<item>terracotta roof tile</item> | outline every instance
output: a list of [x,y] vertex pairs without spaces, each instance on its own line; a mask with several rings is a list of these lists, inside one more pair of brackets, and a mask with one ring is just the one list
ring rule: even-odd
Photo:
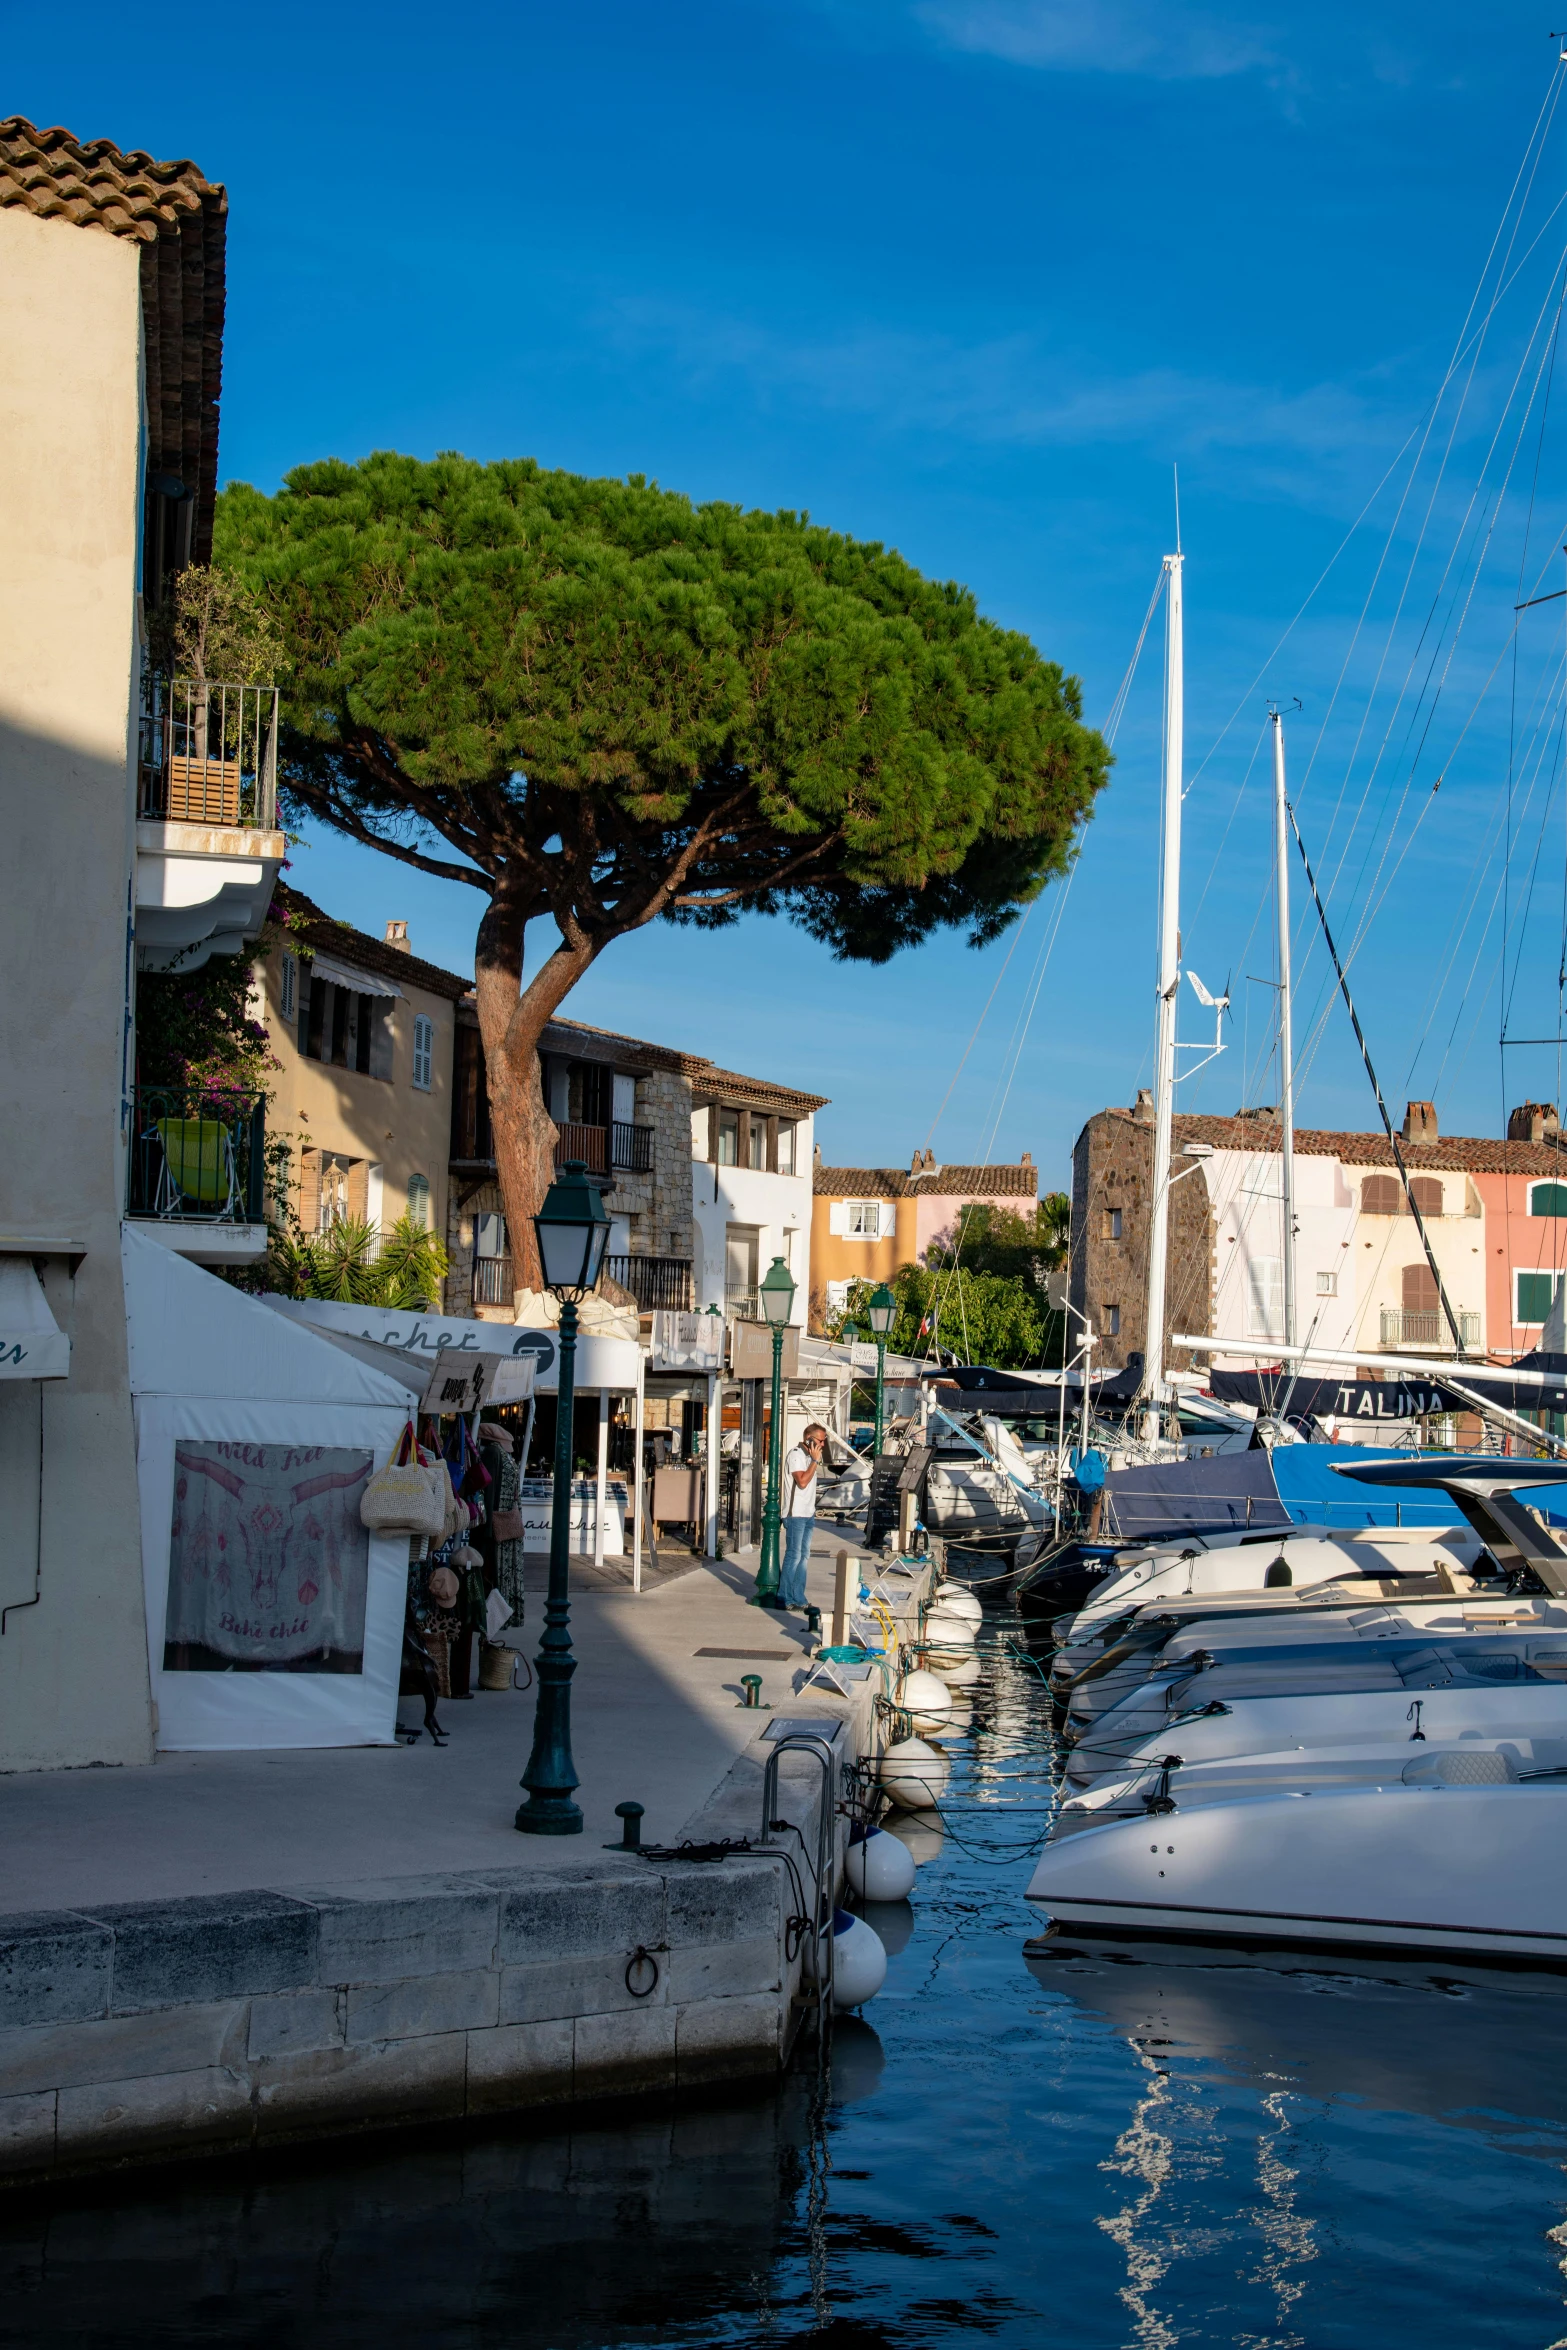
[[[1399,1141],[1403,1157],[1410,1172],[1451,1171],[1547,1175],[1567,1172],[1567,1137],[1561,1145],[1457,1136],[1428,1143]],[[1207,1142],[1217,1149],[1275,1151],[1280,1147],[1281,1127],[1277,1119],[1180,1114],[1172,1122],[1176,1143]],[[1293,1145],[1297,1154],[1333,1157],[1352,1167],[1397,1167],[1392,1148],[1384,1134],[1296,1128]]]
[[457,1000],[471,993],[473,983],[333,918],[297,890],[280,882],[274,889],[274,901],[285,907],[292,918],[289,925],[290,937],[352,966],[392,979],[403,980],[433,993]]
[[107,139],[81,141],[63,127],[39,128],[22,116],[0,119],[0,206],[124,238],[139,244],[149,431],[148,474],[176,474],[196,500],[192,553],[197,562],[209,561],[216,482],[225,293],[226,193],[188,160],[160,162],[140,150],[122,151]]
[[1037,1195],[1038,1169],[1032,1162],[972,1166],[939,1166],[914,1175],[905,1169],[871,1169],[816,1167],[813,1178],[813,1195],[830,1197],[907,1197],[966,1198],[997,1197],[1034,1199]]

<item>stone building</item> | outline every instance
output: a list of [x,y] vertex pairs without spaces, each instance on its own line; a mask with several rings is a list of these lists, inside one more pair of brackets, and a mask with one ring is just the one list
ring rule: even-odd
[[[1153,1157],[1153,1109],[1151,1095],[1144,1088],[1131,1109],[1107,1108],[1088,1119],[1074,1146],[1069,1300],[1074,1311],[1068,1345],[1081,1342],[1081,1315],[1093,1321],[1096,1363],[1117,1370],[1145,1352],[1150,1203]],[[1211,1328],[1214,1263],[1214,1220],[1202,1161],[1186,1157],[1177,1134],[1173,1159],[1165,1306],[1167,1331],[1205,1332]],[[1171,1350],[1165,1368],[1188,1368],[1190,1353]]]
[[[805,1321],[813,1117],[824,1098],[718,1068],[704,1057],[559,1018],[548,1024],[541,1043],[545,1101],[558,1132],[557,1160],[580,1159],[588,1164],[613,1219],[605,1272],[643,1312],[719,1309],[731,1314],[753,1312],[757,1282],[774,1256],[783,1256],[798,1282],[796,1320]],[[471,997],[458,1008],[448,1243],[447,1312],[510,1319],[516,1282],[498,1182],[478,1021]]]

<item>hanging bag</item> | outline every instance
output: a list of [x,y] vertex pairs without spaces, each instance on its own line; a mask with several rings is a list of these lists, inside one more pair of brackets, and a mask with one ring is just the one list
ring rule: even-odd
[[445,1503],[436,1483],[451,1493],[443,1467],[435,1475],[419,1461],[410,1426],[392,1451],[386,1463],[370,1477],[360,1501],[361,1523],[372,1532],[438,1539],[445,1523]]

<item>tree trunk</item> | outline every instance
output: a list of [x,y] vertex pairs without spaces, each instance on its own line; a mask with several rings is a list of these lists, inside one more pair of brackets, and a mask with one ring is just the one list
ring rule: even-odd
[[543,1284],[533,1220],[553,1177],[556,1130],[543,1098],[539,1043],[549,1019],[595,958],[596,947],[561,943],[526,989],[521,984],[526,912],[498,893],[480,923],[476,949],[476,1001],[484,1054],[494,1146],[515,1285],[540,1290]]

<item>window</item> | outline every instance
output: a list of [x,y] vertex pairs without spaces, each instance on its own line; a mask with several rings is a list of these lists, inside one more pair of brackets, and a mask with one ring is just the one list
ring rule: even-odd
[[738,1164],[739,1154],[739,1112],[732,1110],[719,1110],[716,1115],[716,1164],[731,1166]]
[[1440,1311],[1440,1294],[1437,1280],[1429,1265],[1423,1261],[1401,1269],[1402,1304],[1405,1315],[1438,1315]]
[[894,1219],[892,1210],[888,1209],[886,1223],[883,1222],[883,1203],[875,1200],[852,1200],[847,1203],[846,1232],[848,1237],[870,1239],[880,1238],[884,1230],[891,1232]]
[[1397,1178],[1392,1176],[1373,1176],[1363,1179],[1361,1201],[1362,1213],[1369,1215],[1397,1215],[1402,1207],[1402,1192]]
[[392,1077],[390,999],[350,989],[312,975],[298,997],[298,1045],[303,1056],[384,1079]]
[[504,1258],[507,1252],[507,1237],[505,1217],[499,1213],[481,1213],[474,1218],[474,1253],[477,1258],[493,1260]]
[[1122,1237],[1122,1222],[1123,1212],[1119,1209],[1105,1209],[1102,1215],[1102,1237],[1108,1240],[1119,1241]]
[[413,1025],[413,1085],[420,1090],[433,1090],[434,1021],[427,1016],[417,1015]]
[[324,1152],[320,1156],[316,1229],[323,1234],[347,1219],[351,1212],[349,1194],[350,1175],[354,1162],[344,1155]]
[[1121,1310],[1119,1304],[1107,1304],[1102,1308],[1104,1331],[1108,1337],[1119,1337],[1121,1324]]
[[298,964],[292,953],[282,956],[280,980],[280,1007],[282,1019],[293,1021],[297,1016],[297,984]]
[[407,1187],[407,1214],[412,1223],[422,1229],[428,1230],[430,1226],[430,1182],[423,1174],[412,1174],[409,1179]]
[[1561,1272],[1545,1271],[1515,1271],[1515,1325],[1542,1324],[1548,1319],[1555,1297],[1564,1277]]
[[1333,1270],[1318,1271],[1316,1275],[1316,1294],[1322,1297],[1335,1297],[1338,1293],[1337,1269]]
[[777,1170],[780,1174],[793,1175],[796,1171],[796,1129],[793,1122],[781,1121],[778,1126]]
[[1444,1211],[1443,1202],[1443,1185],[1438,1179],[1415,1177],[1410,1182],[1409,1191],[1414,1204],[1422,1217],[1442,1215]]
[[766,1171],[766,1120],[752,1113],[748,1120],[746,1165],[751,1169]]
[[1531,1217],[1553,1218],[1567,1217],[1567,1184],[1555,1182],[1542,1182],[1531,1185],[1529,1197],[1529,1213]]
[[1258,1257],[1248,1263],[1247,1335],[1272,1339],[1283,1337],[1283,1260]]

